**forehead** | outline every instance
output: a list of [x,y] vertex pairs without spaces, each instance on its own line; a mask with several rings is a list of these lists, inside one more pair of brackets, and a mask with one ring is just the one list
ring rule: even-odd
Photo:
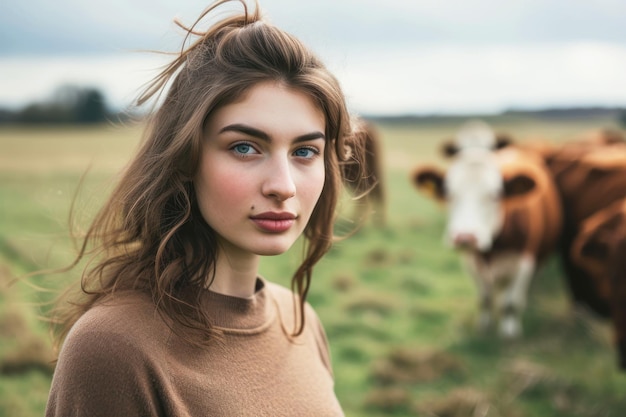
[[470,192],[488,194],[501,192],[502,186],[503,178],[495,159],[490,152],[466,152],[461,156],[450,166],[446,175],[445,183],[447,188],[450,193],[458,195],[466,194]]
[[314,99],[302,91],[279,82],[271,81],[264,81],[254,85],[242,94],[238,99],[215,110],[208,118],[208,123],[225,124],[246,121],[254,124],[261,128],[265,125],[275,127],[279,124],[294,126],[299,126],[303,129],[319,129],[325,125],[325,117],[322,110]]
[[462,149],[475,148],[490,149],[494,147],[496,142],[496,137],[494,132],[486,123],[476,120],[467,123],[460,128],[455,137],[458,146]]

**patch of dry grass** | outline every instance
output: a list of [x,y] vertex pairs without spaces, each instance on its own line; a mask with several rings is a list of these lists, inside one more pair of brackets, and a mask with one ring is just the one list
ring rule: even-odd
[[36,174],[67,172],[83,172],[91,165],[95,171],[104,172],[116,172],[126,163],[130,154],[137,146],[141,137],[141,126],[120,126],[105,125],[90,127],[70,127],[66,126],[52,127],[43,126],[26,128],[12,127],[0,127],[0,172]]
[[51,375],[54,368],[53,362],[54,356],[50,345],[39,335],[34,332],[28,319],[26,308],[17,302],[18,298],[16,287],[7,285],[14,279],[8,267],[0,264],[0,294],[5,301],[0,307],[0,342],[4,348],[0,350],[0,374],[7,375],[13,375],[28,372],[35,369]]
[[494,403],[489,394],[472,387],[462,387],[453,390],[441,397],[431,400],[424,401],[415,406],[416,415],[427,417],[524,417],[522,411],[509,407],[503,409]]
[[415,350],[407,348],[398,348],[390,351],[388,355],[380,360],[373,364],[371,371],[371,377],[377,385],[387,386],[392,385],[430,382],[448,375],[463,375],[465,371],[465,367],[462,360],[453,355],[443,351],[433,349]]

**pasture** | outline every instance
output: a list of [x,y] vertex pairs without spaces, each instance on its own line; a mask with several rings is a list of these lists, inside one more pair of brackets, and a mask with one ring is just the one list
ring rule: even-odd
[[[476,297],[473,283],[462,270],[457,255],[442,244],[444,214],[439,206],[418,193],[409,181],[409,171],[420,162],[444,163],[437,153],[438,142],[452,135],[463,118],[417,120],[410,123],[377,123],[381,134],[388,200],[386,228],[378,228],[369,224],[352,236],[338,242],[316,268],[309,301],[314,306],[326,328],[332,352],[337,394],[347,416],[534,417],[618,417],[626,415],[626,374],[617,370],[609,325],[581,311],[572,311],[558,261],[551,259],[532,284],[522,338],[518,341],[501,341],[493,334],[475,333]],[[82,180],[76,201],[79,216],[71,221],[84,226],[140,140],[140,126],[111,127],[90,128],[0,128],[0,416],[42,416],[51,379],[53,353],[45,324],[40,319],[59,290],[78,279],[79,270],[53,275],[44,274],[10,285],[14,279],[34,270],[64,266],[71,260],[74,248],[67,231],[69,210]],[[595,128],[616,127],[615,121],[606,119],[553,120],[518,117],[485,118],[497,130],[506,131],[519,139],[542,137],[558,143]],[[264,277],[287,286],[299,259],[300,248],[298,244],[285,256],[263,259],[262,270]],[[344,198],[337,233],[348,231],[353,205]]]

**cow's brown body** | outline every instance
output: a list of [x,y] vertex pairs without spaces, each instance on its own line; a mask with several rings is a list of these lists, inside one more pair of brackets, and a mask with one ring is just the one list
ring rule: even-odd
[[564,146],[547,154],[546,160],[555,180],[561,198],[563,209],[563,231],[560,244],[561,257],[567,280],[574,302],[588,307],[597,314],[604,317],[610,317],[610,308],[605,299],[598,294],[594,279],[583,269],[572,263],[571,254],[572,243],[579,232],[582,224],[588,217],[626,197],[626,144],[622,143],[596,141],[590,142],[575,142]]
[[626,143],[622,132],[609,130],[588,133],[582,137],[557,147],[548,145],[542,147],[541,152],[555,180],[563,206],[563,230],[560,242],[560,253],[567,281],[575,304],[587,307],[600,316],[610,319],[614,327],[620,367],[626,370]]
[[574,266],[586,272],[591,279],[595,293],[600,300],[606,304],[615,330],[615,343],[617,347],[620,367],[626,371],[626,199],[622,199],[588,217],[581,225],[571,247],[571,259]]

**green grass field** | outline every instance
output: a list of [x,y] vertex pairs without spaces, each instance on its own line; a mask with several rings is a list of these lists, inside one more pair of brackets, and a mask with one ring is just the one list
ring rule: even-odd
[[[443,246],[441,236],[445,217],[439,206],[417,193],[409,181],[410,170],[420,162],[431,161],[444,165],[437,155],[437,143],[452,135],[462,120],[428,120],[408,124],[380,124],[388,199],[386,228],[368,225],[353,236],[338,242],[316,269],[310,299],[327,329],[333,357],[337,394],[348,416],[530,417],[575,416],[620,417],[626,415],[626,374],[617,370],[609,325],[586,315],[572,312],[558,262],[550,261],[534,280],[524,321],[525,336],[517,342],[505,342],[490,334],[475,334],[476,294],[470,279],[463,273],[456,254]],[[70,205],[84,173],[85,179],[76,203],[83,217],[75,220],[82,225],[100,203],[142,136],[139,127],[100,127],[96,128],[0,129],[0,416],[42,416],[51,379],[53,353],[46,326],[39,319],[59,289],[78,279],[78,272],[38,276],[11,286],[12,279],[37,269],[62,266],[70,260],[74,250],[67,233]],[[612,120],[549,121],[520,118],[488,118],[495,127],[521,138],[542,137],[560,142],[593,128],[616,127]],[[287,285],[298,260],[299,248],[295,246],[287,255],[263,259],[262,274],[269,279]],[[344,230],[354,207],[345,199],[337,230]]]

